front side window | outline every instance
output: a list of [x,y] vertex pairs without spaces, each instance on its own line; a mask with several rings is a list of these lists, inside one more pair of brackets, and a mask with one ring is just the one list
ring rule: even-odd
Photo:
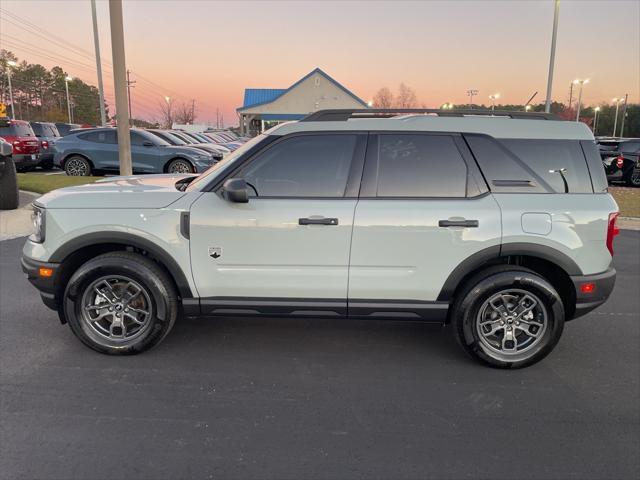
[[357,139],[356,135],[312,135],[295,137],[281,141],[259,154],[240,174],[251,186],[249,193],[259,197],[340,197],[344,196]]
[[452,137],[448,135],[384,134],[380,136],[378,158],[378,174],[377,197],[466,197],[467,167]]

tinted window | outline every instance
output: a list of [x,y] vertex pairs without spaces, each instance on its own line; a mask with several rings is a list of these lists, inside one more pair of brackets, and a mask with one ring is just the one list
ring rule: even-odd
[[78,135],[78,138],[81,138],[83,140],[98,143],[114,144],[117,143],[115,131],[93,131],[87,133]]
[[623,153],[638,153],[640,150],[640,142],[630,141],[626,141],[628,142],[622,142],[620,146]]
[[[282,141],[258,155],[240,175],[256,189],[259,197],[280,196],[289,197],[293,196],[306,197],[340,197],[344,195],[350,168],[356,144],[356,135],[311,135],[291,138]],[[250,187],[249,192],[255,196],[255,192]]]
[[608,185],[600,154],[594,141],[584,140],[580,142],[588,165],[593,191],[599,193],[607,191]]
[[465,197],[466,191],[467,167],[451,136],[443,135],[395,135],[380,135],[378,162],[378,180],[377,195],[383,197]]
[[545,180],[555,193],[565,193],[565,188],[561,174],[550,170],[566,169],[564,175],[567,181],[569,193],[592,193],[593,190],[585,158],[579,141],[569,140],[506,139],[505,139],[500,139],[502,143],[539,176]]
[[36,136],[47,136],[47,133],[45,133],[45,129],[43,124],[33,123],[31,123],[32,130],[33,130]]
[[31,128],[29,124],[24,123],[12,122],[7,123],[9,124],[4,124],[0,125],[0,135],[15,136],[34,136],[33,130]]

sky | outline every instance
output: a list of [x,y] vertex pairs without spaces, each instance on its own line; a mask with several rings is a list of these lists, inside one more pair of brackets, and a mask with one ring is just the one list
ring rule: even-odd
[[[302,1],[124,0],[124,27],[127,65],[136,84],[131,93],[134,118],[159,119],[159,102],[167,95],[181,102],[196,101],[199,121],[215,121],[217,108],[228,124],[237,124],[236,108],[241,106],[244,88],[286,88],[318,66],[366,102],[384,85],[396,91],[401,81],[414,89],[421,104],[435,108],[446,102],[467,103],[466,90],[478,89],[474,102],[490,104],[489,95],[499,93],[501,103],[523,104],[537,91],[534,103],[545,100],[554,5],[553,0],[345,1]],[[583,93],[584,104],[597,104],[628,93],[630,102],[640,102],[640,0],[561,0],[553,92],[553,99],[567,103],[572,79],[589,78]],[[96,85],[90,0],[2,0],[0,7],[0,47],[12,51],[21,59],[51,67],[58,64],[70,74]],[[98,0],[97,10],[105,90],[111,113],[115,111],[111,57],[108,1]]]

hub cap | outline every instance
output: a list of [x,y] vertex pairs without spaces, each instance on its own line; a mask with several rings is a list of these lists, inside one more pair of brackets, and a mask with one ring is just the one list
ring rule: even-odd
[[87,164],[83,160],[75,158],[71,158],[73,159],[68,160],[65,165],[65,169],[67,173],[73,176],[84,176],[88,173],[87,168]]
[[152,313],[150,295],[140,284],[129,278],[121,276],[102,277],[95,281],[86,289],[82,299],[82,318],[86,326],[97,336],[97,340],[107,340],[111,343],[129,341],[141,335],[149,326]]
[[515,355],[531,350],[540,342],[547,328],[548,318],[545,306],[537,296],[528,291],[517,289],[510,289],[498,292],[485,301],[479,311],[476,323],[477,332],[483,345],[494,352],[504,355]]
[[180,161],[179,161],[172,164],[170,169],[170,173],[191,173],[191,169],[189,165],[184,162]]

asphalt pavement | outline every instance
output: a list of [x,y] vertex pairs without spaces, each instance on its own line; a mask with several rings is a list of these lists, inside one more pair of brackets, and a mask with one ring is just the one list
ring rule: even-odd
[[447,329],[423,324],[403,322],[291,319],[181,319],[161,346],[136,357],[117,358],[100,355],[84,347],[42,302],[20,271],[19,258],[24,239],[0,241],[0,479],[128,479],[207,478],[340,479],[363,478],[406,479],[445,478],[611,479],[640,478],[640,231],[623,231],[616,241],[617,285],[609,302],[586,317],[568,323],[557,349],[540,364],[518,371],[495,370],[478,365],[459,350]]

